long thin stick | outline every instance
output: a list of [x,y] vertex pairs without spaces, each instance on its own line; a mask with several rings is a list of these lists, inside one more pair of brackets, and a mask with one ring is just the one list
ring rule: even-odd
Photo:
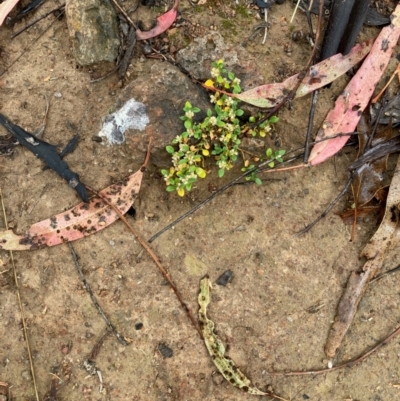
[[[25,315],[21,299],[20,288],[16,268],[14,260],[13,252],[10,250],[9,252],[12,265],[13,268],[14,280],[17,292],[17,296],[20,310],[24,336],[28,355],[29,359],[30,367],[34,388],[36,400],[40,401],[37,386],[34,367],[33,362],[31,350],[28,338],[28,335],[26,326]],[[8,230],[8,224],[2,192],[0,187],[0,193],[1,203],[5,225],[6,230]]]
[[368,351],[355,358],[332,367],[319,370],[311,371],[302,371],[280,372],[267,372],[268,375],[275,376],[291,376],[314,375],[319,375],[332,372],[336,370],[341,369],[346,367],[350,368],[359,363],[386,344],[395,337],[400,334],[400,326],[399,326],[383,340],[377,344]]

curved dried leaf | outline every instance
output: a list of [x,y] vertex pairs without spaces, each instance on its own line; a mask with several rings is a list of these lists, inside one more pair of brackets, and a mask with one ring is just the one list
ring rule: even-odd
[[[295,97],[302,97],[330,83],[345,73],[365,57],[372,47],[372,40],[363,44],[355,46],[348,55],[344,56],[339,53],[311,67],[308,75],[304,78],[297,91]],[[240,100],[258,107],[265,108],[270,108],[282,101],[285,97],[296,85],[298,81],[298,73],[281,83],[263,85],[244,92],[235,96]]]
[[200,307],[199,312],[199,323],[204,338],[205,344],[214,364],[225,379],[233,385],[250,394],[255,395],[267,395],[280,400],[281,398],[269,392],[264,392],[253,386],[250,380],[240,370],[232,359],[225,356],[225,347],[214,331],[214,322],[207,317],[207,308],[210,302],[210,295],[211,283],[207,275],[200,283],[200,292],[198,298],[198,302]]
[[[369,54],[356,74],[336,101],[335,106],[328,114],[318,133],[316,140],[321,140],[334,136],[339,133],[346,134],[354,131],[362,114],[370,99],[391,57],[393,49],[396,45],[400,36],[400,25],[399,20],[400,8],[399,4],[392,16],[392,24],[382,29]],[[345,144],[349,138],[348,136],[341,136],[317,143],[312,150],[309,160],[309,165],[316,165],[321,163],[338,152]]]
[[177,16],[177,11],[179,4],[179,0],[175,0],[173,7],[169,11],[157,18],[157,22],[156,26],[152,29],[148,31],[142,31],[138,28],[136,32],[136,36],[137,40],[144,40],[152,38],[157,36],[166,31],[174,22]]
[[[0,232],[0,249],[9,250],[30,250],[53,246],[83,238],[104,229],[118,219],[118,213],[99,197],[94,197],[87,203],[81,203],[67,211],[32,225],[26,233],[21,235],[14,234],[11,230]],[[143,175],[142,168],[121,183],[111,185],[100,192],[107,200],[115,205],[123,215],[126,213],[132,205],[139,192]]]

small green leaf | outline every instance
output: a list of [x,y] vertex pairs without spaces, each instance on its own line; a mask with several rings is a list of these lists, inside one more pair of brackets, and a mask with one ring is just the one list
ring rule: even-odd
[[168,176],[169,174],[168,170],[163,169],[162,168],[161,173],[163,176]]
[[268,157],[272,157],[273,153],[272,149],[270,148],[268,148],[266,152],[266,156]]
[[167,186],[166,190],[167,192],[171,192],[175,191],[175,186],[169,185],[171,186]]
[[224,176],[225,170],[223,169],[219,169],[218,174],[219,178],[222,178]]
[[169,145],[167,146],[166,147],[166,151],[171,154],[173,154],[175,151],[173,147]]
[[271,116],[269,120],[267,120],[271,123],[276,123],[280,120],[279,119],[277,116]]
[[228,78],[232,81],[235,77],[235,75],[231,72],[229,70],[228,74]]
[[271,168],[274,168],[275,164],[273,161],[269,163],[268,162],[268,166]]
[[255,180],[254,180],[257,185],[262,185],[262,182],[260,178],[256,177]]
[[186,120],[184,123],[185,128],[188,129],[192,127],[192,121],[190,120]]
[[241,116],[245,113],[244,112],[242,109],[238,109],[238,111],[237,109],[235,113],[236,115],[237,116]]

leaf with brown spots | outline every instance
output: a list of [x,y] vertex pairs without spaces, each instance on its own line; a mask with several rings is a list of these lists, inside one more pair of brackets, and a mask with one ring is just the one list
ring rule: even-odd
[[214,364],[225,379],[234,386],[252,395],[267,395],[273,398],[284,401],[284,399],[270,392],[264,392],[253,386],[251,382],[236,365],[234,361],[225,355],[225,347],[214,331],[214,322],[207,317],[207,308],[210,302],[210,290],[212,287],[208,275],[200,281],[200,292],[198,297],[199,309],[199,324],[204,340],[205,344]]
[[[69,210],[32,225],[26,233],[21,235],[14,234],[12,230],[0,232],[0,249],[9,250],[30,250],[48,247],[80,239],[102,230],[118,219],[118,215],[115,210],[99,197],[94,196],[87,204],[82,202]],[[121,183],[113,184],[99,193],[110,202],[123,214],[127,212],[133,204],[139,192],[145,167],[145,163],[138,171]]]
[[391,58],[392,53],[400,37],[400,3],[395,9],[391,17],[391,24],[383,28],[374,43],[370,52],[357,72],[340,96],[336,100],[335,107],[329,112],[317,134],[316,140],[319,141],[313,148],[309,160],[309,164],[313,166],[323,162],[338,152],[345,145],[350,136],[337,136],[338,133],[342,134],[346,134],[354,132],[363,111],[368,105],[376,87]]

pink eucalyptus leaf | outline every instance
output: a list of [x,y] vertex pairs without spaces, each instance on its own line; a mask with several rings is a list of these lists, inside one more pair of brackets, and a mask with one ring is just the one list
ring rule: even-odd
[[7,0],[0,4],[0,26],[2,25],[7,16],[15,6],[20,0]]
[[148,31],[142,31],[138,28],[136,32],[136,36],[137,40],[144,40],[152,38],[157,36],[166,31],[174,22],[177,16],[177,11],[179,4],[179,0],[175,0],[173,7],[169,11],[157,18],[157,22],[156,26],[152,29]]
[[[0,249],[9,250],[30,250],[53,246],[83,238],[104,229],[118,219],[118,213],[99,197],[94,197],[87,204],[81,203],[67,211],[32,225],[26,233],[21,235],[14,234],[11,230],[0,232]],[[121,213],[125,214],[132,205],[139,192],[143,175],[142,168],[122,183],[112,185],[101,191],[100,193],[118,208]]]
[[[295,97],[302,97],[330,83],[345,73],[364,58],[369,52],[372,46],[372,40],[363,44],[357,45],[352,49],[348,55],[344,56],[339,53],[311,67],[308,75],[304,78],[297,91]],[[235,96],[240,100],[258,107],[265,108],[270,108],[283,101],[285,97],[296,85],[298,81],[298,73],[281,83],[263,85],[244,92]]]
[[[364,109],[366,108],[382,75],[386,68],[391,57],[393,49],[396,45],[400,36],[400,5],[397,6],[391,18],[391,25],[382,29],[373,46],[370,53],[365,60],[362,65],[346,87],[344,91],[338,98],[333,109],[329,112],[318,133],[316,139],[317,141],[334,136],[340,133],[343,134],[354,132]],[[335,154],[345,145],[350,136],[342,136],[319,142],[313,148],[309,160],[309,165],[316,165],[323,162]]]

